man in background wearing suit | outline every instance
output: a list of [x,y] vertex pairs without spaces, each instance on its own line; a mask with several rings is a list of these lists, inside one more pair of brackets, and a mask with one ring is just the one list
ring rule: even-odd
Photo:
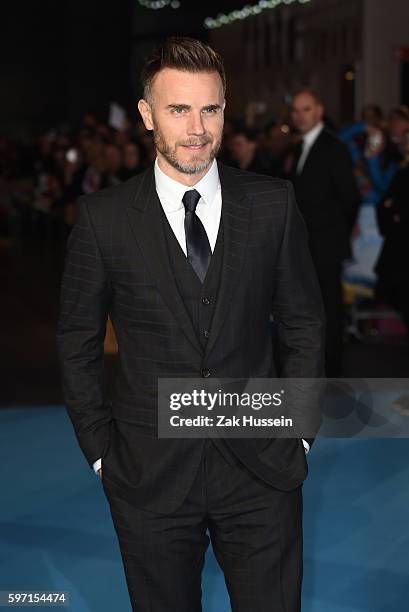
[[338,377],[342,375],[343,323],[344,319],[341,277],[343,261],[351,256],[350,243],[350,236],[357,214],[360,198],[353,172],[352,161],[346,148],[336,135],[326,128],[323,121],[324,111],[323,103],[316,93],[308,89],[304,89],[294,94],[292,102],[292,121],[302,138],[295,149],[289,177],[294,186],[296,199],[307,226],[309,237],[309,246],[318,277],[324,304],[326,317],[326,373],[328,377]]
[[[101,476],[119,542],[133,610],[140,612],[201,612],[201,573],[210,535],[214,552],[224,572],[233,612],[299,611],[302,573],[302,483],[308,473],[305,452],[313,440],[289,439],[165,439],[157,437],[157,382],[160,377],[323,377],[323,311],[319,289],[308,248],[306,231],[289,182],[225,167],[214,160],[221,143],[225,102],[225,75],[221,57],[208,46],[190,38],[171,38],[147,60],[142,76],[145,95],[138,106],[147,130],[153,131],[158,156],[152,168],[120,185],[80,198],[78,220],[69,238],[61,296],[58,339],[66,404],[80,445],[88,462]],[[120,366],[112,401],[103,396],[103,345],[108,313],[111,317],[118,341]],[[279,374],[273,361],[269,319],[274,313],[281,349]]]

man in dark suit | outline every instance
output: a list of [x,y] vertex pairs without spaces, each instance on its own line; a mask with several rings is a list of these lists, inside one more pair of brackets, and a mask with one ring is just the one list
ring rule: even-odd
[[[276,319],[280,344],[280,376],[320,378],[323,374],[323,311],[319,289],[307,245],[306,231],[288,182],[225,167],[214,160],[222,138],[225,84],[222,60],[209,46],[192,39],[169,39],[147,62],[143,73],[144,99],[138,103],[146,128],[154,133],[157,157],[154,167],[127,182],[80,199],[79,218],[69,238],[61,298],[58,339],[66,403],[80,445],[90,465],[100,473],[118,537],[133,609],[138,612],[200,612],[201,604],[200,582],[209,531],[215,553],[223,570],[234,611],[300,610],[302,563],[302,483],[308,473],[305,452],[312,440],[290,439],[166,439],[157,437],[157,382],[160,377],[274,377],[278,374],[274,366],[269,321],[271,311]],[[103,398],[103,344],[108,313],[112,320],[118,340],[120,367],[112,403]]]
[[336,135],[326,128],[323,121],[324,109],[323,103],[316,93],[308,89],[303,89],[294,95],[292,102],[292,122],[302,138],[293,153],[289,177],[294,186],[296,199],[307,226],[311,253],[320,284],[326,315],[326,373],[328,377],[339,377],[342,372],[343,321],[344,317],[341,278],[342,262],[350,256],[350,236],[357,214],[360,198],[353,172],[352,161],[346,148]]

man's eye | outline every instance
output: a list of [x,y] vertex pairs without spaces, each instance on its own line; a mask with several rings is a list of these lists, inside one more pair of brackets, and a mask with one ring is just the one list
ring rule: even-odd
[[207,114],[215,114],[217,112],[217,108],[211,107],[209,108],[203,109],[203,112]]
[[187,109],[181,108],[173,108],[172,111],[173,114],[182,114],[187,111],[185,110]]

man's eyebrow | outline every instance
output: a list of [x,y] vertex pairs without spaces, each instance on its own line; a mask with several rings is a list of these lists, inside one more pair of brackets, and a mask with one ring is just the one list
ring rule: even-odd
[[[172,103],[166,106],[167,109],[179,109],[188,110],[192,107],[191,106],[186,104],[180,104]],[[210,104],[203,107],[202,106],[202,110],[205,109],[220,109],[221,105],[216,103],[214,104]]]
[[188,105],[186,104],[180,104],[172,103],[166,106],[168,107],[165,108],[172,109],[188,109],[192,108]]

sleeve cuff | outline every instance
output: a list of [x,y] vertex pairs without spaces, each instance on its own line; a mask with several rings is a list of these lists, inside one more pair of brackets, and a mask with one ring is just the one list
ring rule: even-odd
[[98,474],[98,470],[101,469],[102,465],[102,458],[99,459],[93,463],[93,468],[96,474],[97,472]]
[[302,439],[302,442],[304,446],[305,452],[306,455],[308,453],[310,449],[310,445],[309,444],[306,440]]

